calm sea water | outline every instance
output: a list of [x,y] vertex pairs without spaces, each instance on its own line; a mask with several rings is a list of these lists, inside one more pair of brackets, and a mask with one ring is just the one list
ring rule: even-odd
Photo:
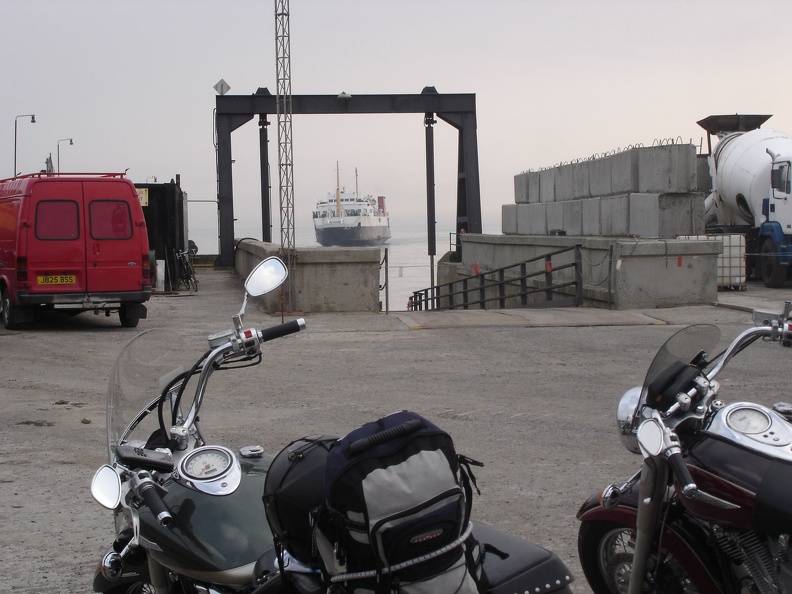
[[[394,226],[392,221],[391,225],[392,239],[385,245],[380,248],[383,259],[387,248],[388,258],[388,306],[390,311],[405,311],[413,291],[424,289],[431,285],[431,270],[426,227],[418,225],[407,227]],[[190,226],[190,237],[197,245],[200,254],[215,254],[219,252],[217,230]],[[314,247],[319,245],[315,240],[314,230],[312,226],[295,226],[295,242],[298,247]],[[436,232],[436,250],[435,263],[449,250],[450,238],[450,230],[441,230],[438,225]],[[235,237],[239,238],[248,237],[261,238],[260,228],[246,228],[236,224]],[[386,304],[386,289],[380,293],[383,310]],[[381,272],[380,285],[385,283],[384,265]],[[279,241],[278,235],[274,240]]]

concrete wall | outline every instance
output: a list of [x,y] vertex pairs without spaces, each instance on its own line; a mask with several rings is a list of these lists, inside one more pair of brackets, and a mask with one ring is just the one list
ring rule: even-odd
[[[717,302],[717,262],[723,246],[719,240],[654,240],[627,238],[551,236],[496,236],[469,234],[462,237],[462,264],[455,264],[443,260],[438,265],[437,282],[438,286],[473,274],[474,264],[482,272],[512,265],[564,247],[581,244],[585,305],[618,309],[629,309]],[[573,280],[573,268],[561,272]],[[565,256],[569,261],[572,257],[571,253]],[[556,267],[567,262],[556,262]]]
[[[317,247],[313,248],[296,248],[296,266],[293,275],[293,285],[296,291],[295,306],[299,312],[380,312],[379,291],[380,267],[380,250],[376,247],[357,248]],[[280,246],[252,240],[242,240],[235,250],[235,271],[245,278],[257,263],[269,256],[279,255]],[[267,312],[282,311],[280,291],[260,298]],[[284,296],[285,302],[288,303],[288,296]]]

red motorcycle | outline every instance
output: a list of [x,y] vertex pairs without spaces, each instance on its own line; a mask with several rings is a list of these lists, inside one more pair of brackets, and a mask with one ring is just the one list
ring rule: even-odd
[[622,396],[617,415],[620,436],[627,450],[643,456],[642,468],[624,483],[610,485],[587,500],[577,514],[580,524],[578,546],[581,566],[594,593],[698,593],[769,594],[792,593],[792,562],[790,548],[792,517],[792,405],[779,403],[770,408],[750,402],[723,403],[715,378],[738,353],[759,339],[792,347],[792,302],[787,302],[782,314],[754,311],[755,326],[744,331],[720,354],[710,357],[721,332],[712,325],[693,325],[673,335],[655,356],[642,387],[632,388]]

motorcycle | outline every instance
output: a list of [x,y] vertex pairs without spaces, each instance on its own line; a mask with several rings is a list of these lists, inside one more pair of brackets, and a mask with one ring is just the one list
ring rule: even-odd
[[[173,330],[148,330],[130,342],[120,354],[110,381],[107,406],[109,464],[99,467],[91,483],[91,493],[98,503],[114,513],[116,539],[99,563],[93,582],[94,591],[115,594],[210,594],[235,593],[264,594],[297,590],[301,594],[325,592],[344,593],[344,584],[330,585],[319,580],[317,568],[308,567],[280,549],[268,521],[262,497],[267,473],[275,457],[256,445],[241,447],[236,453],[226,446],[209,444],[199,423],[206,419],[208,381],[215,372],[252,366],[263,362],[262,344],[306,329],[303,318],[260,330],[242,326],[248,297],[270,293],[284,282],[288,273],[281,260],[273,257],[262,261],[247,277],[241,311],[233,317],[233,328],[208,337],[208,349],[181,367],[173,367],[178,345]],[[563,563],[553,552],[475,521],[472,532],[487,549],[483,565],[488,581],[487,591],[496,594],[519,591],[568,593],[573,578]]]
[[725,403],[719,396],[717,377],[735,356],[758,340],[792,346],[792,302],[786,302],[782,314],[756,310],[753,315],[754,326],[740,333],[721,353],[712,356],[721,334],[713,325],[693,325],[674,334],[656,354],[642,386],[629,389],[621,398],[617,413],[618,433],[626,449],[643,457],[641,469],[625,482],[613,484],[588,499],[578,511],[579,526],[578,551],[583,572],[595,594],[640,592],[777,594],[792,592],[792,566],[790,544],[792,513],[788,498],[792,484],[792,404],[778,403],[771,408],[749,402]]

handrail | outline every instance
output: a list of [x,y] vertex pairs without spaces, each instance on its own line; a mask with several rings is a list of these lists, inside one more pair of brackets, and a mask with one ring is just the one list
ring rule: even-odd
[[[425,289],[413,292],[413,310],[432,310],[470,309],[473,305],[485,310],[487,303],[498,301],[498,308],[505,309],[509,300],[520,299],[519,307],[556,307],[579,306],[583,301],[582,246],[580,244],[550,252],[519,263],[491,270]],[[559,265],[554,264],[552,257],[574,251],[572,262]],[[560,280],[555,273],[573,268],[574,280]],[[544,269],[528,273],[529,264],[544,261]],[[568,287],[574,287],[574,293],[570,296],[558,298],[558,291]],[[529,303],[528,296],[545,292],[545,299],[539,302]],[[528,287],[530,279],[536,279],[537,286]],[[506,275],[512,269],[520,269],[517,274]]]

